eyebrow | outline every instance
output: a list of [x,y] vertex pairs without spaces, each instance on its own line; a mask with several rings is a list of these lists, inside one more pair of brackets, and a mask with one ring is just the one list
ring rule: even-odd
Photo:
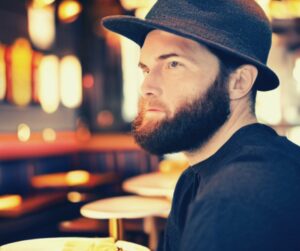
[[[176,53],[166,53],[168,54],[163,54],[156,58],[156,61],[160,61],[165,60],[172,57],[179,57],[181,56]],[[147,65],[143,64],[145,63],[139,62],[138,67],[141,67],[139,68],[143,69],[147,68]]]

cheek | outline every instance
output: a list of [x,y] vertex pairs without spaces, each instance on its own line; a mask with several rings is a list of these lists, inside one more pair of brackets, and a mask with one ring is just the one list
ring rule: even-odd
[[168,104],[167,104],[169,112],[168,111],[167,117],[169,118],[173,118],[176,113],[177,113],[180,108],[189,102],[189,100],[193,99],[194,98],[190,95],[187,96],[182,93],[178,96],[174,97],[168,99]]
[[184,104],[189,103],[196,98],[203,95],[212,83],[212,82],[208,76],[210,74],[205,74],[202,72],[194,72],[189,74],[184,74],[181,76],[175,76],[169,77],[167,81],[164,81],[163,92],[163,96],[162,98],[169,109],[170,112],[169,117],[173,117],[179,108]]
[[182,107],[192,103],[195,99],[197,99],[205,94],[205,90],[200,89],[199,86],[196,88],[188,88],[190,89],[184,88],[178,91],[178,95],[174,96],[173,97],[168,99],[168,106],[170,111],[170,115],[169,118],[172,118]]

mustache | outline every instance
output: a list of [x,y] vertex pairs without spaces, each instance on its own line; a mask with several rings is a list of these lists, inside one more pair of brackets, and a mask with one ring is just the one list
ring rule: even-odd
[[168,111],[168,109],[166,105],[161,101],[156,99],[146,99],[142,97],[141,96],[138,103],[140,113],[141,112],[145,112],[147,109],[152,108],[156,108],[163,111]]

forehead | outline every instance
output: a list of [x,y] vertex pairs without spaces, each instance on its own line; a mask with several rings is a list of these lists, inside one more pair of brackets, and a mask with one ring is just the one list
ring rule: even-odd
[[141,59],[145,55],[149,56],[149,54],[154,56],[156,53],[159,54],[162,52],[166,53],[169,52],[177,52],[186,56],[194,57],[197,55],[201,54],[206,57],[208,54],[212,54],[205,46],[195,41],[167,32],[160,30],[153,30],[147,34],[145,41],[141,49]]

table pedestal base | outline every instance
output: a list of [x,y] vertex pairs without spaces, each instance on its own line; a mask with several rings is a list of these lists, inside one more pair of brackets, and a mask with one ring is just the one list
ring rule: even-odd
[[109,219],[109,236],[114,238],[116,240],[123,240],[124,238],[124,232],[122,219]]

